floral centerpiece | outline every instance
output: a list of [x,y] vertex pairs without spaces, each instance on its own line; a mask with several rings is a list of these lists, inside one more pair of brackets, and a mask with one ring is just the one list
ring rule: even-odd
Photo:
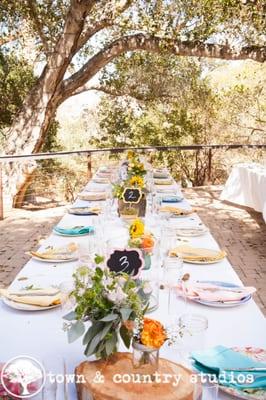
[[[113,185],[113,196],[118,199],[118,211],[120,216],[131,218],[135,218],[138,216],[144,216],[146,211],[146,201],[145,192],[146,192],[144,179],[141,176],[133,175],[126,180],[119,183]],[[124,203],[123,198],[123,194],[126,188],[140,189],[142,196],[140,200],[137,204],[131,203]]]
[[[134,321],[143,319],[144,313],[148,306],[149,296],[149,290],[144,282],[137,281],[127,274],[121,274],[117,275],[106,268],[101,268],[98,266],[94,269],[90,269],[86,267],[80,267],[73,276],[74,278],[75,288],[71,294],[76,303],[75,309],[65,316],[66,323],[64,327],[68,334],[68,341],[71,343],[83,335],[83,345],[86,347],[84,352],[86,356],[95,355],[100,358],[107,358],[117,351],[120,338],[128,349],[129,348],[133,337],[133,328]],[[85,321],[90,321],[91,324],[85,333]],[[103,261],[99,258],[99,262]]]
[[155,244],[155,239],[152,233],[148,232],[145,232],[145,226],[141,219],[137,219],[132,222],[132,223],[129,228],[129,232],[130,238],[129,243],[129,247],[138,248],[140,248],[145,262],[145,266],[144,269],[149,269],[151,266],[151,256],[153,253],[154,248]]
[[143,318],[140,322],[138,329],[135,332],[133,342],[133,366],[138,369],[139,372],[147,375],[147,374],[152,376],[158,368],[159,358],[159,350],[164,343],[167,339],[167,333],[163,325],[159,321],[147,318]]

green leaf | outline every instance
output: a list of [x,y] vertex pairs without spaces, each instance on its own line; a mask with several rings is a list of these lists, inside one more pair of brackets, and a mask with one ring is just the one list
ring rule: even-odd
[[100,342],[100,341],[104,339],[105,335],[106,336],[112,325],[111,321],[110,323],[106,324],[104,328],[98,333],[93,337],[93,338],[88,344],[84,352],[86,356],[89,356],[95,353],[96,348]]
[[97,265],[103,262],[104,261],[104,257],[97,254],[96,253],[94,260]]
[[133,310],[129,308],[122,308],[120,311],[122,318],[123,322],[124,321],[128,320]]
[[99,321],[107,322],[116,320],[118,318],[118,314],[110,314],[101,319]]
[[77,315],[76,315],[75,311],[72,311],[70,312],[64,316],[63,315],[63,319],[70,321],[75,320],[77,319]]
[[117,341],[117,336],[116,332],[113,332],[111,337],[106,343],[105,349],[107,357],[108,356],[110,356],[114,351],[116,347]]
[[131,343],[131,336],[127,328],[123,325],[122,325],[120,329],[120,335],[126,347],[129,348]]
[[83,341],[83,345],[87,345],[92,339],[95,335],[101,331],[105,324],[102,322],[95,322],[97,323],[93,323],[87,331],[85,335],[84,336]]
[[71,328],[67,331],[68,335],[68,342],[71,343],[78,339],[81,335],[82,336],[85,330],[85,327],[83,322],[81,321],[76,321],[75,323],[71,325]]

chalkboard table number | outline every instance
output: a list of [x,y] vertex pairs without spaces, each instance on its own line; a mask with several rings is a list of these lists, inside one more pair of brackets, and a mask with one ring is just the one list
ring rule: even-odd
[[110,255],[107,261],[107,265],[110,270],[118,274],[121,273],[125,273],[132,276],[132,277],[137,278],[144,266],[144,262],[141,251],[139,249],[132,248],[128,249],[115,249]]
[[135,203],[135,204],[139,203],[142,197],[142,193],[141,189],[137,188],[125,188],[123,192],[122,196],[124,203]]

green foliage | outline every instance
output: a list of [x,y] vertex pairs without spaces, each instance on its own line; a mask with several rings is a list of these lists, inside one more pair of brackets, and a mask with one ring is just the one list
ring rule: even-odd
[[[116,275],[108,269],[102,269],[98,267],[93,270],[86,267],[80,267],[74,275],[75,288],[71,295],[73,296],[76,302],[75,311],[68,314],[63,318],[68,321],[67,325],[68,339],[70,343],[84,334],[85,330],[84,322],[88,320],[92,323],[83,337],[83,345],[85,345],[85,355],[89,356],[94,354],[99,357],[106,358],[117,351],[117,347],[119,335],[128,348],[132,340],[133,330],[128,327],[127,322],[143,318],[143,311],[147,304],[148,299],[146,295],[145,303],[138,293],[142,290],[143,284],[133,279],[127,274]],[[104,260],[97,257],[97,261],[99,265]]]
[[17,56],[13,53],[8,54],[4,51],[0,51],[0,96],[1,100],[0,107],[0,134],[4,135],[4,130],[10,126],[17,113],[21,108],[24,100],[28,92],[36,80],[33,74],[32,68],[27,64],[26,60]]

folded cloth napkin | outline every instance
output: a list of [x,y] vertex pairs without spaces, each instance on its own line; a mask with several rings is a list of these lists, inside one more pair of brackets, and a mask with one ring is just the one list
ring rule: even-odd
[[94,233],[94,227],[90,226],[78,226],[70,228],[65,228],[56,226],[53,228],[55,232],[62,234],[73,235],[81,235],[85,234]]
[[79,199],[87,201],[93,200],[92,201],[106,200],[106,192],[83,192],[85,193],[81,193],[78,195]]
[[170,179],[154,179],[154,184],[157,185],[172,185],[173,183],[174,182]]
[[186,282],[185,285],[182,281],[177,284],[177,291],[179,295],[182,295],[190,299],[198,299],[203,301],[214,302],[234,302],[239,301],[249,295],[253,294],[257,290],[253,287],[225,287],[209,283],[199,282]]
[[6,298],[15,302],[26,304],[39,306],[44,307],[48,307],[54,305],[61,304],[61,293],[59,289],[55,288],[49,288],[45,289],[40,289],[24,290],[16,291],[12,289],[0,289],[0,295]]
[[195,210],[194,209],[188,210],[171,206],[162,206],[159,211],[161,212],[165,212],[173,214],[179,216],[185,215],[189,215],[195,212]]
[[214,374],[219,378],[219,381],[221,385],[232,387],[239,389],[266,389],[266,363],[258,362],[249,357],[231,349],[223,346],[217,346],[206,351],[192,352],[192,358],[194,361],[194,366],[196,369],[205,373]]
[[30,251],[29,254],[36,257],[49,260],[50,259],[66,259],[73,258],[75,252],[77,251],[78,247],[75,243],[69,243],[66,247],[58,248],[52,246],[48,246],[44,251],[37,251],[39,252]]
[[175,195],[171,196],[163,196],[162,198],[162,202],[169,203],[174,203],[179,202],[183,200],[183,197]]
[[169,174],[166,172],[154,172],[153,175],[154,178],[157,179],[165,179],[169,178]]
[[169,251],[169,256],[172,257],[178,256],[182,257],[184,261],[190,261],[209,262],[222,260],[226,255],[226,252],[220,250],[216,250],[200,248],[195,248],[187,245],[185,246],[179,246]]

